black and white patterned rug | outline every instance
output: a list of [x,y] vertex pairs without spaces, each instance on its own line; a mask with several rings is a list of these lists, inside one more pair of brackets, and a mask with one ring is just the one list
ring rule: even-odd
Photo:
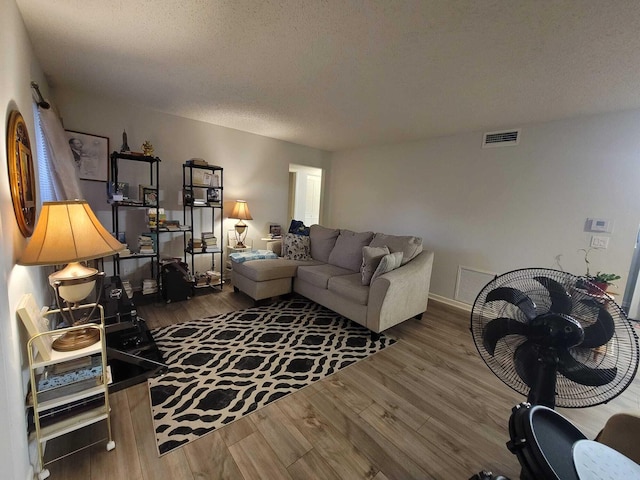
[[396,342],[383,334],[378,340],[372,340],[370,331],[321,306],[299,296],[270,305],[256,307],[161,328],[151,331],[170,369],[165,375],[149,380],[151,406],[158,451],[162,455],[248,414],[278,399],[371,355]]

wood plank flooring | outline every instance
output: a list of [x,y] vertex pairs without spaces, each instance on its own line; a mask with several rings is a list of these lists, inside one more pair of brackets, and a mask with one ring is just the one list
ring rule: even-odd
[[[422,320],[410,320],[386,332],[399,340],[397,344],[324,380],[279,400],[256,412],[159,458],[153,434],[147,385],[141,384],[111,395],[113,427],[117,448],[109,453],[101,444],[50,465],[51,478],[69,480],[117,480],[293,479],[297,480],[320,479],[466,479],[483,468],[516,479],[519,475],[519,463],[505,446],[508,436],[508,419],[512,407],[524,399],[501,382],[485,365],[477,353],[469,329],[469,313],[432,301]],[[139,312],[152,328],[253,306],[252,300],[226,286],[224,291],[196,297],[186,302],[139,307]],[[608,404],[586,409],[557,409],[592,439],[612,413],[639,409],[640,404],[640,381],[636,380],[623,394]]]

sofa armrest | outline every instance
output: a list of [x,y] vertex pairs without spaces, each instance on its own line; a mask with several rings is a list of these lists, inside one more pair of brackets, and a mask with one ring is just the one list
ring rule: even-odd
[[274,252],[278,257],[282,257],[282,242],[281,238],[276,240],[271,240],[267,241],[267,245],[266,246],[267,250]]
[[396,324],[426,311],[434,253],[425,250],[409,262],[399,268],[380,276],[371,283],[369,295],[367,314],[367,328],[376,332],[380,332]]

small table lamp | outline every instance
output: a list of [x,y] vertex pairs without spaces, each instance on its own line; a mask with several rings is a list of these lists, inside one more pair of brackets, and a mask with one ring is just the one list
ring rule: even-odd
[[236,237],[237,241],[236,248],[245,248],[244,240],[246,238],[248,227],[242,220],[252,220],[252,217],[248,208],[247,202],[243,200],[237,200],[235,204],[232,212],[229,218],[241,220],[235,224]]
[[[81,200],[49,202],[44,203],[30,241],[18,262],[21,265],[52,265],[69,264],[63,269],[55,272],[49,276],[49,282],[56,293],[56,301],[62,315],[67,313],[71,323],[84,323],[74,321],[73,310],[94,290],[96,279],[104,275],[96,269],[84,266],[78,263],[115,254],[126,247],[102,226],[86,201]],[[99,334],[96,329],[86,329],[96,333],[87,338],[80,332],[75,335],[65,334],[54,342],[53,349],[66,351],[82,348],[98,341]],[[66,308],[62,307],[60,299],[66,301]]]

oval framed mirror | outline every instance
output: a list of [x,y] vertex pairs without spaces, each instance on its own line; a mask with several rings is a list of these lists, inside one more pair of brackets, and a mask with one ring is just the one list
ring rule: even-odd
[[36,220],[36,187],[33,160],[28,132],[23,118],[19,111],[14,110],[10,113],[7,132],[7,158],[10,187],[14,211],[19,228],[24,237],[30,237],[33,232]]

